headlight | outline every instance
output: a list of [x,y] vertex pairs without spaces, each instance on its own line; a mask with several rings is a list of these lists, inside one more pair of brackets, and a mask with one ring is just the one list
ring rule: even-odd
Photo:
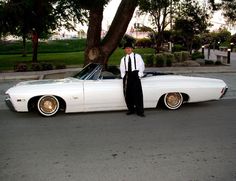
[[9,94],[5,94],[5,99],[10,99],[10,95]]

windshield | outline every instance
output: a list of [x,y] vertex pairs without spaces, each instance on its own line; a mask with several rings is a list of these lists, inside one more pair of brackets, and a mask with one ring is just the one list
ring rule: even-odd
[[80,72],[73,76],[75,78],[83,80],[88,79],[89,76],[92,75],[93,72],[98,65],[96,64],[89,64],[83,68]]
[[120,79],[120,70],[116,67],[118,66],[108,66],[106,70],[104,70],[102,65],[97,63],[91,63],[86,66],[78,73],[73,76],[74,78],[82,80],[90,80],[107,79]]

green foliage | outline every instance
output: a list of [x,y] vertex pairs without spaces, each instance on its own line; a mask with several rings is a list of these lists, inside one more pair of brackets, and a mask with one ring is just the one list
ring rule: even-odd
[[34,29],[41,38],[41,34],[47,33],[56,28],[56,16],[54,16],[52,2],[48,1],[43,1],[21,0],[10,0],[5,2],[4,7],[5,13],[3,14],[7,16],[7,18],[3,20],[5,21],[8,26],[8,32],[9,32],[13,35],[21,36],[24,37],[28,34],[32,32]]
[[195,36],[207,31],[207,27],[211,24],[208,23],[209,16],[205,10],[200,6],[198,1],[190,0],[185,0],[181,2],[179,6],[180,10],[177,14],[177,18],[175,19],[174,30],[179,33],[177,35],[182,36],[181,40],[182,40],[187,48],[188,51],[192,51],[192,47],[193,41]]
[[231,34],[227,29],[223,28],[217,31],[206,33],[204,33],[201,35],[202,45],[205,44],[209,44],[211,48],[219,48],[219,46],[221,46],[227,42],[231,42]]
[[179,5],[181,9],[177,14],[178,16],[176,19],[175,24],[175,28],[185,33],[185,36],[191,36],[195,34],[199,34],[205,31],[206,29],[209,25],[208,21],[207,21],[210,17],[207,13],[201,6],[198,1],[192,0],[183,0]]
[[175,11],[175,4],[178,4],[179,0],[172,0],[174,1],[166,0],[159,1],[155,0],[139,0],[139,13],[142,14],[149,14],[151,18],[152,28],[149,28],[150,33],[150,37],[153,42],[154,43],[157,50],[159,53],[162,43],[169,38],[170,38],[170,33],[165,31],[166,28],[169,23],[169,15],[172,15]]
[[182,56],[182,61],[187,61],[189,59],[190,55],[191,54],[187,51],[183,51],[181,52]]
[[172,64],[174,61],[174,55],[170,53],[158,53],[160,54],[156,54],[155,57],[156,67],[162,67],[166,66],[168,67],[172,66]]
[[42,70],[40,63],[32,63],[31,66],[31,70],[34,71],[38,71]]
[[205,65],[214,65],[214,61],[210,60],[205,60]]
[[222,11],[225,18],[226,18],[227,22],[234,24],[236,20],[236,2],[231,0],[222,0],[222,2],[221,9],[224,11]]
[[21,63],[14,65],[14,71],[17,72],[24,72],[28,71],[28,67],[26,63]]
[[171,65],[173,61],[174,62],[175,59],[173,54],[171,53],[165,53],[163,54],[166,58],[166,61],[169,66],[170,63]]
[[219,29],[219,31],[215,33],[218,33],[216,34],[220,42],[230,41],[231,35],[231,33],[225,28],[221,29]]
[[174,52],[173,55],[174,53],[175,62],[182,62],[183,61],[182,56],[182,52]]
[[201,35],[194,35],[193,40],[193,42],[192,46],[193,50],[199,50],[203,44],[202,45],[202,40],[200,36]]
[[195,52],[191,54],[191,59],[193,60],[200,59],[204,59],[204,55],[200,52],[196,51]]
[[160,54],[156,54],[155,57],[155,66],[158,67],[164,67],[165,66],[166,58],[163,54],[164,53],[158,53]]
[[53,70],[53,65],[50,63],[43,62],[41,65],[42,66],[42,70]]
[[168,67],[172,66],[173,60],[171,59],[167,59],[166,62],[166,66]]
[[81,7],[86,9],[89,10],[93,8],[95,8],[99,6],[103,6],[107,4],[109,1],[110,0],[78,0],[80,1],[76,0],[71,2],[74,2],[72,3],[78,2]]
[[52,63],[42,62],[33,63],[29,62],[25,62],[23,63],[18,63],[14,65],[14,71],[18,72],[33,71],[37,71],[50,70],[57,69],[66,68],[66,66],[61,64],[60,66],[57,65],[55,66],[54,67]]
[[189,52],[185,51],[180,51],[182,52],[175,52],[173,53],[174,57],[174,61],[176,62],[180,62],[187,61],[188,60],[190,55]]
[[[69,30],[75,29],[74,24],[83,23],[87,22],[88,11],[82,9],[81,5],[81,1],[73,0],[69,1],[63,0],[58,1],[50,0],[38,0],[34,1],[30,0],[11,0],[7,1],[1,2],[0,7],[0,16],[1,22],[0,26],[1,28],[2,22],[6,28],[5,32],[9,32],[12,35],[16,35],[22,37],[26,37],[31,34],[34,29],[37,33],[40,38],[44,38],[48,36],[53,31],[57,28],[62,26]],[[0,34],[4,31],[0,28]],[[91,5],[95,5],[95,3],[91,3]]]
[[146,66],[149,67],[153,66],[154,64],[154,54],[146,54],[142,57],[144,57],[144,61]]
[[172,48],[172,52],[179,52],[187,49],[182,46],[183,45],[178,44],[174,44],[174,46]]
[[66,67],[66,65],[62,63],[55,65],[55,69],[65,69]]
[[218,60],[215,62],[215,65],[222,65],[222,62]]
[[152,41],[148,38],[141,38],[143,39],[138,39],[135,44],[135,46],[142,48],[150,48],[152,44]]
[[234,34],[231,36],[230,43],[231,41],[234,45],[235,47],[236,43],[236,34]]
[[[74,39],[70,40],[53,40],[43,41],[39,42],[39,46],[38,51],[40,53],[47,53],[66,52],[73,52],[82,51],[85,49],[86,41],[85,39]],[[22,45],[22,41],[1,41],[0,44],[0,54],[21,54],[23,50]],[[32,53],[32,43],[31,41],[27,41],[26,46],[26,50],[28,54],[31,53]]]

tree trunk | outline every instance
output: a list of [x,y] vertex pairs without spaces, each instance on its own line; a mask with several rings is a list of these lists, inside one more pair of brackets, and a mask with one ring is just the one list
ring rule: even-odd
[[34,30],[32,33],[32,43],[33,51],[32,62],[37,62],[37,55],[38,51],[37,53],[38,47],[38,35],[36,31]]
[[112,23],[106,35],[102,41],[101,38],[101,27],[103,15],[103,7],[98,7],[90,10],[89,26],[87,34],[87,43],[85,53],[85,64],[88,64],[90,62],[94,62],[104,64],[106,68],[106,66],[108,62],[110,56],[114,51],[117,47],[118,43],[120,42],[126,31],[135,9],[137,5],[138,0],[122,0],[117,11]]
[[23,38],[23,46],[22,57],[26,57],[27,54],[26,49],[26,35],[24,33]]
[[156,42],[155,53],[160,53],[163,42],[163,38],[164,40],[163,35],[163,31],[162,31],[158,32],[158,33],[156,37]]
[[103,58],[102,59],[103,53],[102,52],[100,42],[101,44],[101,32],[102,28],[103,10],[103,6],[99,6],[101,7],[97,7],[90,10],[89,19],[89,23],[87,35],[87,39],[85,53],[85,65],[89,63],[89,62],[100,63],[101,63]]

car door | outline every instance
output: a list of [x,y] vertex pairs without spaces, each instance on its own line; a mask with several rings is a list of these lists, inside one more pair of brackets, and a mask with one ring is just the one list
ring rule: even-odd
[[120,110],[125,109],[125,102],[123,94],[123,86],[122,79],[101,79],[97,80],[85,80],[84,83],[84,107],[86,111],[93,111]]

